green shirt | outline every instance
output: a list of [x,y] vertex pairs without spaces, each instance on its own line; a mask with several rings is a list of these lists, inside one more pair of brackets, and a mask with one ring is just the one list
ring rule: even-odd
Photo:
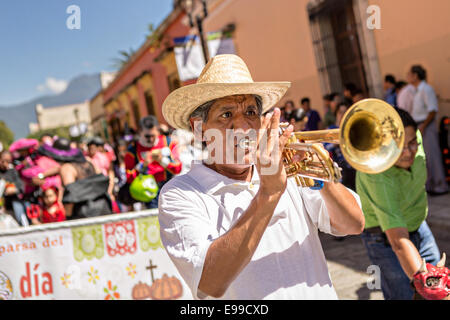
[[325,115],[324,118],[324,127],[327,128],[331,125],[335,124],[336,120],[334,113],[329,110],[328,110]]
[[414,162],[409,171],[395,166],[379,174],[367,174],[358,171],[356,177],[356,188],[361,200],[362,207],[366,221],[365,228],[380,226],[383,232],[389,229],[400,227],[407,228],[409,232],[417,230],[426,217],[428,210],[427,196],[425,186],[427,175],[424,149],[422,145],[422,137],[419,130],[417,133],[417,140],[419,145]]

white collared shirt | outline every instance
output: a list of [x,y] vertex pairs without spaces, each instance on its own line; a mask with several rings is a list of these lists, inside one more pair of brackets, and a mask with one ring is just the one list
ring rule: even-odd
[[[319,191],[298,187],[293,179],[288,179],[287,189],[281,198],[254,254],[248,264],[231,284],[221,299],[338,299],[327,268],[326,261],[318,234],[318,230],[335,235],[339,235],[330,225],[330,219],[324,202]],[[159,197],[159,221],[162,242],[173,262],[191,290],[194,297],[198,299],[197,292],[207,251],[212,242],[227,232],[238,220],[247,209],[259,189],[259,177],[255,169],[250,183],[230,179],[198,163],[193,163],[191,169],[187,174],[175,177],[164,186]],[[350,190],[360,205],[359,196]],[[223,257],[223,259],[231,259],[234,257]]]
[[411,114],[412,110],[416,91],[415,87],[411,84],[407,85],[401,89],[397,97],[397,103],[398,107],[406,111]]
[[434,111],[438,112],[438,101],[434,90],[426,81],[422,81],[417,88],[416,93],[414,97],[412,110],[411,115],[413,119],[417,122],[421,122],[425,120],[430,112]]

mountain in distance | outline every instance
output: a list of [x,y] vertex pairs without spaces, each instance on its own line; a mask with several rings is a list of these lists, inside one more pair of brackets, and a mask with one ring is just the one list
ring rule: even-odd
[[73,78],[69,83],[65,91],[56,95],[47,95],[38,97],[30,101],[10,106],[0,106],[0,120],[4,120],[7,125],[14,133],[14,138],[15,140],[26,137],[29,133],[29,123],[37,123],[35,108],[36,104],[42,104],[44,108],[52,107],[71,104],[81,103],[94,97],[99,91],[101,89],[100,74],[92,74],[88,75],[84,74]]

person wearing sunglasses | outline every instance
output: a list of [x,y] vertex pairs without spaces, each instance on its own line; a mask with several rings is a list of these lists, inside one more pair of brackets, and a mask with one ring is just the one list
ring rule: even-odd
[[[169,137],[161,134],[159,123],[155,116],[150,115],[143,118],[139,121],[139,138],[135,146],[130,146],[124,158],[125,165],[127,172],[127,185],[129,186],[139,174],[149,175],[153,175],[158,185],[159,189],[173,176],[181,172],[182,165],[178,158],[175,141],[171,141]],[[157,197],[145,204],[147,208],[158,208],[158,203],[159,191]]]
[[386,300],[405,300],[412,299],[415,295],[415,288],[411,284],[411,280],[416,278],[423,270],[423,260],[432,265],[436,265],[440,257],[439,250],[433,235],[425,220],[428,213],[427,193],[425,187],[427,175],[425,152],[422,143],[422,136],[416,123],[407,111],[397,109],[405,129],[405,142],[401,155],[393,167],[381,173],[373,174],[357,172],[356,179],[356,188],[361,201],[366,223],[364,231],[361,236],[372,264],[380,267],[381,289]]

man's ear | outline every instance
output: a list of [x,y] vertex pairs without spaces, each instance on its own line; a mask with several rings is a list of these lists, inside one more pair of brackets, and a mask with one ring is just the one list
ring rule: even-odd
[[194,134],[195,139],[202,141],[203,141],[203,121],[199,118],[195,117],[197,118],[190,118],[189,120],[191,129]]

